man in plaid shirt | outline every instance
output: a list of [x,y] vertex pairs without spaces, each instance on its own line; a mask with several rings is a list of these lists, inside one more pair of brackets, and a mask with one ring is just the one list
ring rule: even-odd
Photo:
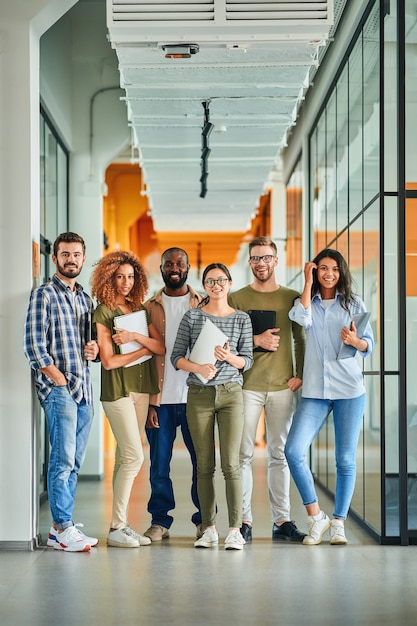
[[96,359],[98,352],[97,343],[91,339],[91,318],[94,304],[76,280],[85,262],[85,243],[79,235],[68,232],[59,235],[54,244],[52,260],[56,267],[55,275],[45,284],[33,290],[30,297],[25,326],[24,350],[31,367],[39,400],[47,419],[51,446],[48,473],[48,495],[53,522],[47,544],[57,549],[72,552],[85,552],[98,543],[96,538],[86,536],[74,523],[72,517],[78,474],[84,459],[93,416],[92,391],[88,362]]

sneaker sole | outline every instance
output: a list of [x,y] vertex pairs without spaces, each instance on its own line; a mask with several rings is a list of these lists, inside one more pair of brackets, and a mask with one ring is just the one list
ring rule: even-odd
[[304,539],[305,534],[299,538],[286,537],[282,536],[283,537],[277,537],[273,535],[272,536],[272,540],[278,542],[287,542],[302,543]]
[[[47,543],[46,545],[49,547],[54,547],[55,544],[60,542],[53,536],[48,536]],[[91,541],[89,545],[91,546],[89,547],[94,547],[98,545],[99,541],[97,538],[95,542],[93,542]]]
[[126,548],[136,548],[140,547],[140,545],[138,541],[137,544],[125,543],[108,540],[107,545],[111,547]]
[[209,548],[216,547],[218,546],[218,542],[210,542],[212,543],[207,543],[201,544],[201,543],[197,545],[194,544],[194,547],[198,549],[201,548],[205,549]]
[[89,544],[85,545],[84,546],[77,549],[78,548],[69,548],[68,546],[64,546],[61,544],[55,541],[55,545],[53,547],[54,549],[69,552],[75,552],[73,553],[80,552],[86,552],[90,551],[91,546]]
[[243,545],[237,544],[229,544],[225,545],[225,550],[243,550]]
[[330,542],[331,545],[345,545],[348,543],[346,538],[341,538],[343,539],[338,538],[340,539],[331,539]]
[[154,537],[150,535],[145,534],[144,536],[148,538],[151,542],[155,542],[164,540],[165,539],[169,539],[169,534],[165,535],[161,537]]

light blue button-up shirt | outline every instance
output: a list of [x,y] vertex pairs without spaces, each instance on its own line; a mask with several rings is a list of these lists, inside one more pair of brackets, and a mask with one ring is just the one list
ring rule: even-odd
[[[356,357],[337,360],[337,355],[341,345],[341,331],[343,326],[350,327],[351,315],[367,311],[360,297],[355,296],[355,303],[350,305],[350,314],[340,305],[340,294],[337,294],[334,303],[327,307],[323,306],[321,295],[314,296],[310,305],[306,310],[298,298],[289,313],[289,318],[304,327],[306,332],[306,347],[303,374],[302,397],[333,400],[354,398],[362,395],[365,391],[362,371]],[[369,321],[361,338],[367,341],[368,347],[365,352],[357,352],[363,357],[369,356],[375,343]]]

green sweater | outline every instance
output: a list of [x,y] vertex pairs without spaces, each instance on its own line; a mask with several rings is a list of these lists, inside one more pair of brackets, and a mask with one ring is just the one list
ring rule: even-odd
[[296,323],[290,321],[288,314],[293,305],[294,300],[300,295],[297,291],[281,286],[273,292],[258,292],[249,286],[229,294],[230,305],[237,309],[247,312],[251,310],[276,310],[276,327],[279,328],[280,344],[276,352],[253,352],[254,362],[253,367],[244,373],[244,382],[243,389],[262,392],[279,391],[287,388],[288,380],[294,376],[302,379],[305,345],[305,336],[304,329]]
[[[100,400],[111,402],[128,396],[130,392],[155,394],[159,392],[153,358],[147,360],[142,363],[128,367],[122,367],[111,370],[106,370],[101,366],[101,391]],[[93,319],[94,323],[99,323],[110,329],[113,335],[114,321],[115,316],[124,315],[120,308],[113,311],[103,304],[99,304],[93,315]],[[119,347],[114,344],[112,349],[116,355],[120,353]],[[149,326],[150,318],[147,312],[147,320]]]

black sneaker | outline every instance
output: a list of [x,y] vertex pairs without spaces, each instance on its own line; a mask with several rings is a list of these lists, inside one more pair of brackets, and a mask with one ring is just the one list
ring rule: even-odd
[[306,534],[299,531],[293,521],[288,521],[279,526],[274,523],[272,530],[272,539],[275,541],[283,541],[302,542]]
[[246,543],[248,543],[252,541],[252,527],[248,524],[244,522],[243,521],[241,529],[240,527],[240,532],[244,539],[245,539]]

